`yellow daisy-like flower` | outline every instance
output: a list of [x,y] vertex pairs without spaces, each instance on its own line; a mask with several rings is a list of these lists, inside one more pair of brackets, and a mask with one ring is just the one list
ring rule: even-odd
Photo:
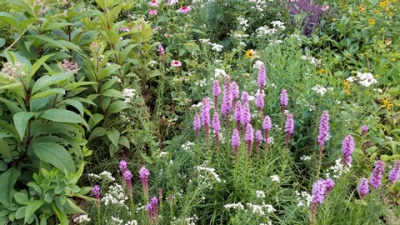
[[250,49],[251,50],[247,50],[245,54],[245,57],[248,58],[253,58],[255,56],[255,52],[254,51]]
[[365,10],[364,5],[361,4],[359,7],[359,12],[364,12]]
[[328,71],[323,68],[321,68],[317,70],[317,73],[320,75],[324,74]]
[[369,18],[369,23],[370,25],[374,25],[375,23],[375,19],[371,18]]
[[392,108],[393,107],[393,103],[389,100],[387,98],[383,98],[381,101],[383,106],[388,110]]

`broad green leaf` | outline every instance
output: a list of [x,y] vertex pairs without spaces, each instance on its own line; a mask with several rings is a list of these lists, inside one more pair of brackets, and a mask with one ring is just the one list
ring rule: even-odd
[[5,24],[10,24],[14,29],[18,29],[18,22],[16,18],[14,16],[9,13],[5,12],[0,12],[0,22],[7,23]]
[[82,117],[75,113],[71,111],[63,109],[51,109],[44,111],[40,116],[40,118],[46,119],[54,122],[73,123],[80,123],[88,127],[87,123],[86,122]]
[[115,101],[111,103],[108,109],[108,112],[113,113],[118,113],[122,111],[123,109],[127,108],[127,104],[122,101]]
[[119,141],[120,133],[118,130],[114,129],[113,129],[109,131],[108,130],[107,135],[109,139],[112,143],[114,146],[118,146]]
[[102,119],[103,121],[104,116],[101,114],[93,114],[91,118],[89,120],[88,125],[89,123],[89,128],[92,129],[93,129],[93,127],[97,125]]
[[0,38],[0,48],[4,46],[5,44],[5,39],[4,38]]
[[14,189],[13,188],[17,180],[17,179],[20,175],[20,171],[13,167],[0,175],[0,203],[5,206],[10,206],[14,191]]
[[68,217],[67,216],[64,212],[60,211],[60,210],[54,202],[53,205],[53,209],[55,212],[60,222],[60,225],[68,225],[69,223]]
[[121,92],[114,89],[109,89],[105,91],[101,94],[104,96],[116,98],[124,98],[123,94]]
[[66,94],[65,93],[65,90],[60,88],[54,88],[52,89],[51,89],[41,92],[38,93],[31,97],[33,98],[30,99],[37,99],[53,95],[57,94],[62,95]]
[[51,21],[47,20],[43,25],[41,28],[42,31],[50,30],[50,31],[60,28],[66,27],[74,24],[71,23],[58,21]]
[[4,158],[11,159],[11,153],[8,145],[7,142],[6,142],[2,139],[0,139],[0,155],[3,155]]
[[14,124],[17,131],[20,137],[21,142],[25,136],[25,132],[28,125],[28,121],[36,114],[32,112],[19,112],[13,116]]
[[45,202],[42,200],[32,200],[34,201],[30,201],[27,206],[25,211],[25,215],[24,222],[27,223],[30,218],[34,213],[37,209],[39,209]]
[[120,68],[120,65],[117,65],[116,64],[108,66],[105,68],[100,69],[99,73],[97,75],[98,79],[101,80],[111,75]]
[[54,40],[53,38],[42,34],[43,35],[29,35],[25,36],[26,38],[31,39],[36,39],[44,41],[46,44],[44,45],[49,46],[56,47],[60,48],[65,51],[67,51],[70,49],[79,52],[81,51],[80,47],[70,42],[62,40]]
[[22,87],[23,85],[19,82],[15,83],[13,83],[6,85],[4,85],[0,86],[0,90],[11,90]]
[[130,148],[130,144],[128,138],[124,136],[121,136],[119,140],[119,144],[123,145],[124,146],[129,149]]
[[33,149],[38,158],[45,162],[49,163],[57,168],[62,171],[66,170],[70,172],[74,172],[76,171],[75,166],[75,164],[71,156],[66,149],[62,146],[58,144],[49,142],[48,143],[44,142],[45,143],[36,143],[32,144]]
[[48,59],[52,56],[54,55],[52,54],[48,55],[43,56],[33,64],[29,71],[28,76],[29,79],[32,78],[39,69],[45,62]]
[[16,202],[22,205],[27,205],[29,203],[29,199],[27,193],[25,192],[17,192],[14,194],[14,198]]
[[32,94],[34,94],[38,91],[45,87],[47,87],[54,84],[58,84],[65,80],[69,79],[74,73],[74,71],[68,71],[68,72],[56,74],[57,75],[49,76],[47,75],[42,77],[37,80],[32,89]]
[[49,105],[50,101],[54,100],[53,99],[51,96],[47,96],[42,98],[31,99],[30,103],[31,109],[31,111],[38,111],[40,110],[47,105],[51,106]]
[[24,218],[25,214],[26,206],[23,206],[19,208],[18,209],[15,214],[15,218],[17,219],[21,219]]
[[88,141],[90,141],[95,138],[100,137],[101,137],[107,134],[107,130],[105,128],[101,127],[97,127],[91,131],[90,134]]
[[79,111],[82,116],[83,116],[84,112],[84,108],[82,103],[80,101],[73,99],[67,99],[63,101],[62,102],[62,103],[73,106],[73,107]]
[[87,213],[75,204],[71,199],[67,199],[66,204],[64,206],[64,212],[67,214],[87,214]]
[[9,99],[1,98],[0,96],[0,102],[3,102],[8,108],[10,110],[12,114],[16,114],[17,112],[21,112],[22,110],[23,109],[19,108],[18,104],[16,102],[8,100]]

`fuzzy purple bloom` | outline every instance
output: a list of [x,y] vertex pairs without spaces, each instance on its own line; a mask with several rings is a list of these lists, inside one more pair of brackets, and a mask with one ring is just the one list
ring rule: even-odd
[[193,122],[193,126],[195,131],[198,132],[200,130],[201,126],[200,116],[197,114],[195,114]]
[[251,142],[251,144],[254,140],[254,131],[252,126],[249,122],[249,124],[247,124],[245,133],[244,140],[247,142]]
[[282,107],[282,108],[286,108],[288,104],[289,100],[288,97],[287,92],[284,88],[281,92],[280,99],[280,103]]
[[221,91],[220,86],[218,80],[214,80],[213,89],[213,94],[216,98],[217,97],[220,95]]
[[225,77],[224,87],[224,91],[223,100],[221,107],[221,113],[223,116],[227,116],[229,114],[232,107],[232,101],[230,87],[230,78],[227,74]]
[[265,65],[263,64],[261,64],[259,68],[258,80],[258,84],[260,88],[260,91],[265,84],[266,82],[266,74]]
[[259,93],[258,95],[257,93],[256,100],[256,104],[259,110],[263,110],[262,109],[264,106],[264,101],[263,94]]
[[369,193],[369,189],[368,180],[365,178],[361,178],[357,189],[358,189],[359,195],[360,193],[361,198],[363,198]]
[[238,129],[234,129],[233,131],[231,143],[234,150],[235,161],[236,159],[237,161],[238,155],[238,148],[240,144],[240,137]]
[[327,140],[329,135],[329,114],[327,110],[324,110],[320,120],[319,127],[319,129],[318,142],[320,146],[323,146]]
[[203,103],[200,116],[201,116],[201,120],[203,125],[209,126],[210,124],[210,112],[211,106],[210,108],[209,98],[203,98]]
[[123,178],[126,182],[130,182],[132,179],[132,174],[129,170],[125,170],[123,174]]
[[382,183],[381,183],[383,176],[385,164],[383,161],[379,160],[378,159],[375,163],[375,165],[374,169],[371,174],[370,181],[371,186],[376,189],[380,187],[378,186],[381,186]]
[[241,123],[245,125],[250,123],[251,121],[251,114],[249,106],[247,102],[243,104],[241,114]]
[[235,107],[234,114],[234,118],[237,123],[241,121],[242,107],[242,105],[240,101],[237,101]]
[[242,92],[242,96],[241,99],[243,103],[244,104],[248,102],[248,100],[249,96],[247,92]]
[[152,210],[153,218],[157,220],[158,216],[158,200],[156,196],[154,196],[151,200]]
[[263,123],[263,129],[267,132],[269,132],[271,130],[272,126],[271,120],[269,116],[265,116]]
[[153,210],[152,202],[148,202],[147,206],[146,204],[146,209],[148,216],[149,221],[150,221],[152,220]]
[[326,185],[325,180],[319,179],[321,180],[318,180],[314,183],[312,191],[312,203],[315,204],[322,204],[324,201],[325,196],[326,192]]
[[235,100],[239,98],[239,88],[236,82],[232,82],[231,85],[231,95],[233,100]]
[[163,46],[160,44],[158,46],[158,51],[160,56],[163,56],[165,54]]
[[328,179],[325,179],[325,183],[326,191],[327,194],[330,193],[330,192],[333,188],[335,184],[334,180],[330,178],[326,178]]
[[389,173],[389,178],[392,183],[396,182],[399,179],[400,175],[400,160],[397,160],[394,165],[392,169]]
[[288,134],[292,134],[294,130],[294,121],[293,116],[292,114],[288,114],[287,117],[287,119],[285,125],[285,132]]
[[262,133],[260,130],[257,130],[255,133],[255,135],[256,141],[258,145],[261,143],[263,138]]
[[355,147],[355,144],[354,139],[351,135],[347,135],[343,141],[342,144],[342,149],[344,160],[345,165],[350,165],[352,162],[352,158],[351,156],[354,151]]
[[150,172],[147,170],[145,166],[142,166],[139,172],[140,179],[148,179],[149,175],[150,177]]
[[219,118],[218,112],[216,111],[215,110],[213,117],[212,123],[212,127],[215,133],[218,134],[221,128]]
[[297,14],[304,13],[306,13],[306,16],[302,22],[303,27],[303,34],[307,36],[310,36],[315,27],[319,24],[323,14],[325,8],[318,4],[316,4],[312,1],[308,0],[297,0],[292,2],[290,5],[290,10],[289,12],[293,19]]
[[119,168],[122,174],[123,174],[126,169],[127,171],[128,166],[126,161],[125,160],[121,160],[119,163]]
[[361,128],[362,135],[365,136],[366,135],[368,131],[368,127],[366,125],[362,125]]
[[95,185],[92,189],[93,190],[91,190],[96,199],[100,199],[100,186],[99,185]]

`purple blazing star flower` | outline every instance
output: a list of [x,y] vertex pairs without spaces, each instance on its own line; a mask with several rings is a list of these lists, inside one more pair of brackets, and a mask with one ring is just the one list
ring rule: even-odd
[[286,109],[287,106],[289,101],[288,97],[287,92],[284,88],[281,92],[280,99],[280,103],[283,109]]
[[330,192],[333,188],[335,184],[334,180],[330,179],[332,178],[328,178],[323,181],[325,181],[326,193],[327,194],[331,193]]
[[323,146],[327,140],[329,135],[329,114],[327,110],[324,110],[320,120],[319,129],[318,142],[320,146]]
[[343,141],[342,144],[342,149],[344,160],[345,165],[351,165],[352,161],[352,157],[351,156],[354,151],[355,145],[354,139],[351,135],[347,135]]
[[119,168],[121,172],[122,175],[126,169],[127,171],[128,166],[127,162],[125,160],[121,160],[119,163]]
[[209,98],[203,98],[203,103],[201,111],[201,120],[203,125],[208,126],[210,125],[210,114],[211,106],[210,108]]
[[165,54],[163,46],[160,44],[158,46],[158,52],[160,56],[163,56]]
[[259,110],[261,111],[264,106],[264,101],[263,94],[259,93],[258,95],[257,93],[256,100],[256,104]]
[[215,133],[218,134],[221,128],[220,125],[219,116],[217,111],[215,111],[213,117],[212,123],[212,127]]
[[321,180],[318,180],[314,183],[312,191],[312,203],[315,204],[322,204],[324,201],[325,196],[326,192],[326,184],[325,180],[319,179]]
[[361,198],[364,198],[369,192],[369,187],[368,180],[365,178],[361,178],[357,189],[358,189],[359,195],[360,193]]
[[213,89],[213,94],[216,98],[217,97],[220,95],[221,91],[220,86],[218,80],[214,80]]
[[92,189],[92,192],[96,199],[100,199],[100,186],[99,185],[95,185]]
[[243,103],[244,104],[248,102],[248,100],[249,96],[247,92],[242,92],[242,96],[241,99]]
[[285,125],[285,132],[288,134],[292,134],[294,130],[294,121],[293,116],[292,114],[288,114],[287,117],[287,119]]
[[258,84],[260,88],[260,91],[265,84],[266,82],[266,73],[265,66],[264,64],[260,64],[258,78]]
[[231,91],[232,99],[235,100],[239,98],[239,88],[236,82],[232,82],[231,85]]
[[235,107],[234,114],[234,118],[237,123],[241,121],[242,109],[242,105],[240,101],[237,101]]
[[238,148],[240,145],[240,137],[238,129],[234,129],[233,131],[231,143],[234,150],[235,159],[237,159],[238,153]]
[[270,117],[268,115],[266,116],[265,117],[263,123],[263,129],[267,132],[269,132],[272,127],[272,125]]
[[375,163],[375,165],[374,169],[371,174],[370,181],[371,186],[376,189],[380,187],[378,186],[381,186],[382,183],[381,183],[383,176],[385,164],[383,161],[379,160],[378,159]]
[[394,165],[392,169],[389,173],[389,178],[392,183],[394,183],[399,179],[400,175],[400,160],[397,160]]
[[241,114],[241,123],[244,125],[249,124],[251,121],[251,114],[249,106],[247,102],[243,104]]

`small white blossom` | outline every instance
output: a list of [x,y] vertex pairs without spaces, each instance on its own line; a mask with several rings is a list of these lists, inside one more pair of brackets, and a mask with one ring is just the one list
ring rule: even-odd
[[279,176],[275,175],[271,175],[270,177],[272,181],[279,183],[280,183],[280,181]]
[[256,193],[257,198],[265,198],[266,196],[264,192],[260,190],[257,190]]

